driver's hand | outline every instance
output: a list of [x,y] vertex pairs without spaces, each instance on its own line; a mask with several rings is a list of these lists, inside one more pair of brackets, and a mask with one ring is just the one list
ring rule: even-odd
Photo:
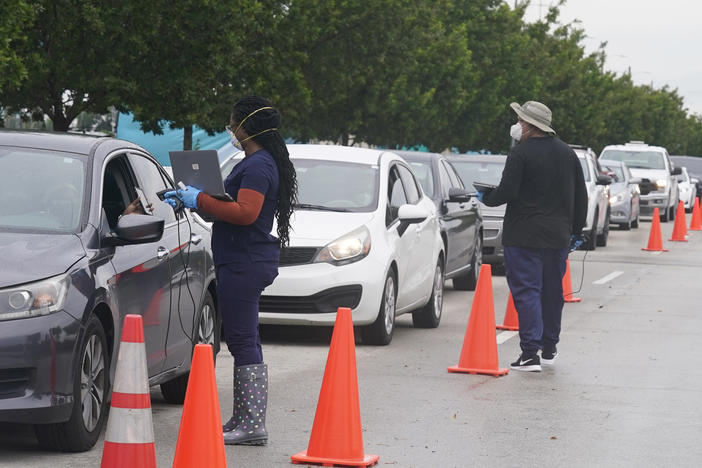
[[[124,211],[122,215],[135,214],[146,214],[139,198],[137,198],[128,205]],[[146,207],[150,212],[153,208],[151,203]]]

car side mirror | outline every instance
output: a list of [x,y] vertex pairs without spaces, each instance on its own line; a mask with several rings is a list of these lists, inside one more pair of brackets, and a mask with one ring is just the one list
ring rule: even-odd
[[612,179],[610,176],[606,175],[597,175],[596,180],[596,184],[599,185],[609,185],[612,183]]
[[449,188],[448,199],[449,202],[456,202],[461,203],[469,201],[471,197],[470,193],[463,189],[459,188],[455,188],[451,187],[453,188]]
[[670,172],[671,175],[681,175],[682,173],[682,167],[674,167]]
[[114,246],[140,244],[155,242],[161,239],[164,229],[165,220],[150,215],[134,214],[131,214],[120,217],[114,231],[103,236],[102,240],[102,244],[106,246]]
[[400,221],[400,225],[398,227],[398,233],[401,237],[408,227],[412,224],[420,223],[427,219],[431,214],[424,208],[417,205],[405,204],[398,208],[398,217]]

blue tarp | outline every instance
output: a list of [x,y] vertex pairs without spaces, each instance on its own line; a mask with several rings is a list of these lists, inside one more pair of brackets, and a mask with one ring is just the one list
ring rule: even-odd
[[[169,151],[183,150],[183,129],[171,129],[165,124],[162,136],[143,132],[140,128],[140,124],[134,121],[132,114],[126,114],[120,113],[118,118],[117,131],[117,138],[123,139],[132,142],[141,146],[151,153],[162,165],[170,166]],[[229,136],[225,131],[211,136],[199,127],[193,127],[193,149],[219,149],[229,142]]]

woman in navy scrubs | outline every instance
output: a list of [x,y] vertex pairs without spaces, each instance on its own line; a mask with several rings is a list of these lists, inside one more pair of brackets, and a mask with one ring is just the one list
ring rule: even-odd
[[[185,206],[216,217],[212,233],[212,249],[217,272],[218,301],[228,348],[234,358],[233,415],[223,427],[225,444],[262,445],[268,443],[265,423],[268,389],[268,373],[263,358],[258,326],[259,299],[264,288],[271,284],[278,274],[279,250],[289,242],[290,219],[297,196],[296,173],[283,139],[279,132],[280,114],[266,99],[254,96],[239,100],[234,106],[227,129],[231,136],[233,145],[244,151],[245,157],[224,180],[225,189],[234,202],[215,199],[193,187],[171,192],[165,195],[179,198]],[[277,237],[271,234],[274,218],[277,224]]]

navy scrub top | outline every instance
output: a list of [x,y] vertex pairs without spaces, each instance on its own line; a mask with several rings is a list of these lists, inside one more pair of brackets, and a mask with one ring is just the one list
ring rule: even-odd
[[213,222],[212,241],[212,247],[214,261],[217,266],[230,263],[274,262],[277,264],[279,260],[279,239],[270,233],[272,228],[279,195],[279,173],[273,157],[268,151],[262,149],[244,158],[235,166],[224,182],[226,192],[236,201],[239,189],[249,189],[254,190],[264,195],[264,202],[259,215],[255,222],[249,226],[236,225],[222,221]]

